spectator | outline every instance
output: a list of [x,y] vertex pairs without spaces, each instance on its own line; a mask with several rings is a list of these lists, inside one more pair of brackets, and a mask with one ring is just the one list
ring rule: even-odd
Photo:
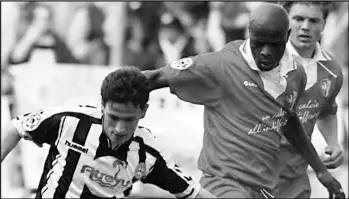
[[74,16],[69,30],[68,31],[67,39],[68,45],[72,52],[74,56],[80,64],[105,65],[109,65],[110,47],[104,42],[104,35],[103,26],[106,16],[103,10],[99,4],[94,2],[90,2],[81,4],[81,6],[76,12]]
[[162,4],[155,2],[133,2],[129,4],[128,14],[129,18],[128,26],[126,33],[123,61],[123,65],[131,65],[135,66],[141,70],[149,70],[157,68],[157,66],[160,66],[159,61],[161,55],[159,49],[157,40],[160,23],[160,15],[162,8]]
[[52,15],[51,8],[49,5],[36,2],[26,2],[19,5],[19,13],[18,20],[15,27],[11,27],[16,30],[15,37],[15,44],[13,48],[9,57],[9,62],[12,64],[17,64],[24,63],[29,61],[33,52],[37,48],[49,48],[53,50],[58,63],[69,63],[74,62],[74,60],[70,53],[65,44],[55,33],[52,29],[51,25],[52,19]]

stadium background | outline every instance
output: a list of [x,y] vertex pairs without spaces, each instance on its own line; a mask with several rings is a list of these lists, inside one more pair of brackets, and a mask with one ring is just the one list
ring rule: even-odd
[[[106,74],[121,65],[134,65],[143,70],[159,67],[179,58],[219,49],[227,41],[244,38],[246,34],[245,30],[249,12],[260,2],[227,2],[223,7],[229,9],[229,13],[223,8],[221,3],[179,2],[154,3],[136,2],[103,2],[95,3],[71,2],[29,3],[1,2],[1,59],[2,73],[1,122],[2,126],[15,115],[54,105],[84,103],[100,105],[99,92],[100,84]],[[149,128],[173,154],[173,158],[198,181],[201,173],[196,169],[196,162],[201,148],[203,127],[202,122],[202,107],[186,103],[171,95],[168,89],[161,89],[151,93],[147,116],[139,123]],[[37,186],[42,170],[42,166],[48,147],[39,148],[33,143],[22,141],[1,165],[1,197],[28,197]],[[348,2],[341,2],[330,15],[323,35],[322,44],[338,58],[346,73],[348,65]],[[331,171],[342,184],[348,196],[347,124],[347,82],[338,100],[340,105],[339,114],[340,141],[345,151],[345,162],[340,168]],[[174,197],[150,185],[139,184],[135,186],[132,195],[140,197]],[[327,193],[309,168],[313,191],[312,198],[327,197]],[[313,143],[322,157],[325,142],[319,132],[314,132]],[[96,19],[101,19],[102,26],[96,25]],[[91,26],[84,31],[82,24]],[[69,52],[68,56],[61,51]]]

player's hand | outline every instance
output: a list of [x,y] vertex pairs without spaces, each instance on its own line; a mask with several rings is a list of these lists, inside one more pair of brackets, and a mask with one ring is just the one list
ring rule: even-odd
[[335,144],[337,145],[330,145],[326,147],[325,152],[328,156],[323,160],[325,166],[329,169],[334,169],[341,165],[343,162],[343,156],[344,158],[343,152],[339,144]]
[[345,198],[345,195],[341,185],[328,171],[326,171],[323,173],[317,174],[317,176],[320,182],[327,188],[330,195],[330,198],[339,199]]

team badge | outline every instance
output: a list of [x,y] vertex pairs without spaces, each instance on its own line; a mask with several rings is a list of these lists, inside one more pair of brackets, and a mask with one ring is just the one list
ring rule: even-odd
[[25,131],[32,131],[36,129],[40,124],[42,122],[42,118],[43,110],[41,110],[36,112],[35,112],[28,115],[24,117],[23,123],[23,127]]
[[321,92],[324,97],[328,97],[331,85],[331,81],[327,78],[325,78],[320,81],[320,86]]
[[145,163],[141,162],[143,163],[139,163],[136,168],[135,171],[135,178],[139,180],[139,179],[143,178],[146,174],[146,167]]
[[289,108],[289,109],[293,109],[297,98],[297,93],[296,91],[292,91],[286,94],[286,103]]
[[113,168],[118,168],[119,164],[120,165],[125,168],[127,166],[126,162],[122,161],[118,159],[116,159],[113,163]]
[[190,58],[184,58],[179,60],[178,60],[172,63],[170,66],[175,69],[180,70],[184,70],[188,68],[193,64],[193,60]]

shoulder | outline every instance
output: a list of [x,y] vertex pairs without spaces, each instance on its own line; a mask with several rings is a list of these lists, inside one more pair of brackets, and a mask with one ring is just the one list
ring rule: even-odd
[[86,117],[93,119],[100,119],[101,117],[101,112],[95,107],[83,105],[75,105],[73,106],[59,106],[42,109],[25,114],[22,116],[23,120],[27,121],[31,123],[31,127],[33,124],[38,124],[37,125],[43,121],[48,120],[60,120],[62,117],[67,116],[75,117],[80,119],[81,118],[85,116]]
[[336,76],[342,76],[342,68],[339,63],[334,56],[325,50],[324,48],[320,47],[322,55],[322,56],[327,60],[319,61],[320,66],[324,67],[325,69],[330,71],[331,72]]
[[157,141],[156,137],[152,133],[148,128],[142,126],[138,126],[135,131],[134,136],[134,137],[138,137],[142,138],[142,139],[144,143],[144,144],[148,145],[153,146]]

